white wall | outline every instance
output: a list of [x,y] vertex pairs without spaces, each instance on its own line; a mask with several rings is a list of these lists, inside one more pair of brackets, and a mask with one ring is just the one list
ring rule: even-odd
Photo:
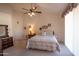
[[0,24],[7,25],[8,25],[9,35],[10,36],[12,36],[12,25],[11,22],[12,24],[11,19],[11,15],[9,14],[3,13],[5,12],[0,12]]
[[64,39],[64,19],[60,17],[60,16],[56,14],[57,15],[50,13],[51,14],[47,13],[41,13],[43,14],[38,15],[40,14],[36,14],[35,16],[31,17],[27,15],[24,15],[24,26],[26,26],[25,34],[28,34],[28,28],[29,24],[33,24],[34,25],[34,29],[35,33],[38,33],[39,32],[39,28],[44,25],[47,25],[49,22],[51,25],[51,26],[49,30],[52,31],[54,30],[57,36],[59,41],[63,41]]
[[65,44],[74,55],[79,56],[79,4],[76,9],[75,7],[72,12],[68,13],[65,17]]
[[[24,33],[23,28],[23,18],[21,17],[23,17],[21,13],[17,12],[16,11],[11,9],[11,7],[5,4],[0,4],[0,24],[7,25],[8,25],[9,32],[8,30],[9,34],[9,36],[13,36],[14,39],[24,39],[24,38],[23,31]],[[19,24],[17,24],[17,21],[19,21]]]
[[12,36],[12,23],[11,25],[12,21],[12,12],[8,6],[1,4],[0,5],[0,24],[7,25],[8,25],[9,35],[10,36]]
[[[24,31],[23,22],[23,18],[22,13],[16,12],[18,11],[13,11],[12,16],[12,26],[13,30],[12,28],[13,31],[13,35],[14,39],[24,39]],[[19,24],[16,23],[19,22]]]

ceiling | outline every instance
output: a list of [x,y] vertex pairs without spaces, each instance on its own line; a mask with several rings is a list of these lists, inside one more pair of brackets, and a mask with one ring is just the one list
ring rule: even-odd
[[[39,8],[37,9],[42,11],[42,13],[47,13],[58,14],[62,14],[62,13],[66,7],[67,5],[67,3],[37,3],[37,4]],[[26,11],[22,10],[22,8],[27,8],[28,10],[31,6],[31,4],[29,3],[11,3],[13,4],[9,4],[14,10],[19,11],[23,13]]]

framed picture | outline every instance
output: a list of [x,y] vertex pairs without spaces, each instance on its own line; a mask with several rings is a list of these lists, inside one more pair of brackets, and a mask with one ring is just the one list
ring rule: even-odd
[[8,25],[0,25],[0,37],[4,37],[8,36]]

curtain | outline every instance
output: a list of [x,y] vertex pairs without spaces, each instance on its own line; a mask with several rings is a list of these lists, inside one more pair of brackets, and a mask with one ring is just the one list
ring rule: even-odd
[[74,55],[79,56],[79,5],[67,14],[65,16],[65,44]]

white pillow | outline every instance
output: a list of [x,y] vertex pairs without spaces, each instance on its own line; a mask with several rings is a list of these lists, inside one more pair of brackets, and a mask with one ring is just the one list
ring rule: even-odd
[[52,31],[47,31],[47,35],[53,35]]
[[42,35],[45,36],[46,36],[46,32],[42,32]]

